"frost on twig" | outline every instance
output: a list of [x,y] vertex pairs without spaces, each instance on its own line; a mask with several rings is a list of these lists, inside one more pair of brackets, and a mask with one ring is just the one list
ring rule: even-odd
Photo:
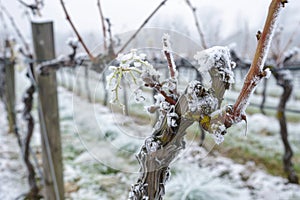
[[223,108],[221,108],[221,104],[223,100],[224,96],[226,90],[230,89],[231,84],[234,83],[234,77],[233,70],[235,63],[231,61],[229,49],[225,47],[216,46],[197,53],[194,58],[197,59],[199,66],[199,71],[202,73],[208,73],[211,79],[211,84],[207,86],[204,85],[198,81],[194,81],[190,82],[187,88],[185,96],[188,103],[188,109],[184,115],[186,118],[195,120],[199,122],[202,128],[210,133],[212,133],[216,143],[219,144],[224,140],[223,136],[226,132],[224,117],[229,110],[230,112],[231,106],[226,106]]
[[[124,106],[119,100],[119,91],[121,89],[121,80],[124,79],[135,87],[134,91],[137,100],[144,100],[145,98],[142,93],[141,87],[144,86],[154,88],[158,93],[155,97],[156,103],[146,108],[151,113],[159,111],[160,115],[159,119],[155,126],[158,128],[163,124],[162,122],[166,117],[166,125],[172,129],[178,125],[177,121],[182,117],[187,117],[188,120],[197,121],[202,125],[204,129],[212,133],[225,134],[224,124],[215,122],[221,119],[221,114],[216,114],[216,110],[220,109],[225,91],[229,89],[234,80],[234,76],[232,71],[234,64],[230,59],[229,49],[226,47],[214,47],[197,53],[195,57],[200,65],[199,71],[204,72],[208,72],[211,78],[211,86],[205,86],[201,83],[197,81],[193,81],[188,85],[186,90],[182,96],[185,100],[188,109],[183,112],[181,117],[176,111],[176,106],[180,97],[179,92],[177,92],[177,73],[175,63],[171,53],[170,44],[168,35],[163,35],[163,52],[168,62],[168,67],[170,74],[170,78],[162,81],[160,79],[160,74],[145,58],[145,54],[138,54],[136,49],[127,54],[120,54],[117,58],[118,66],[110,66],[111,73],[107,78],[108,82],[108,86],[113,95],[111,102]],[[214,113],[213,117],[210,115]]]
[[83,65],[83,62],[88,59],[86,55],[77,54],[78,45],[78,41],[77,38],[68,38],[67,42],[66,42],[72,49],[71,53],[70,54],[66,56],[62,55],[54,59],[40,63],[38,66],[38,73],[42,75],[47,75],[52,71],[58,70],[59,68],[64,67],[74,67],[78,65]]
[[193,7],[193,6],[190,1],[191,0],[186,0],[187,5],[188,5],[191,10],[193,14],[194,19],[197,30],[201,40],[201,44],[204,49],[208,48],[208,46],[206,42],[204,34],[200,26],[200,25],[197,15],[196,11],[197,11],[196,7]]
[[[119,54],[116,60],[119,64],[119,66],[110,66],[109,69],[113,72],[107,77],[108,87],[112,91],[113,97],[111,103],[118,103],[122,105],[119,99],[119,89],[121,89],[121,83],[122,77],[133,87],[134,91],[139,90],[143,86],[149,87],[154,89],[163,96],[168,104],[175,105],[177,97],[174,93],[176,84],[173,80],[169,79],[162,82],[160,80],[160,74],[146,59],[145,54],[138,54],[137,50],[133,50],[127,54]],[[140,96],[136,99],[141,99],[142,96],[140,90],[139,92],[134,92]]]
[[265,22],[264,28],[259,38],[256,50],[253,61],[250,68],[245,80],[243,87],[230,113],[226,113],[225,118],[225,124],[227,128],[245,119],[245,111],[248,104],[250,98],[256,87],[259,83],[265,76],[269,74],[268,72],[264,72],[263,68],[269,51],[270,46],[276,27],[277,22],[281,8],[287,3],[287,1],[279,0],[272,0],[271,4],[270,4],[267,18]]
[[228,48],[226,47],[215,46],[215,47],[210,48],[197,53],[194,57],[198,62],[199,66],[200,66],[198,70],[203,73],[204,73],[208,72],[210,76],[211,80],[211,87],[213,91],[219,102],[217,107],[220,107],[225,91],[226,90],[230,89],[230,85],[234,83],[234,76],[233,71],[232,71],[235,66],[235,63],[231,61],[230,56],[230,52]]
[[151,13],[144,21],[140,26],[134,33],[124,44],[117,53],[118,54],[119,54],[124,51],[129,44],[129,43],[133,41],[133,40],[142,29],[150,20],[160,8],[164,5],[165,5],[168,0],[162,0],[161,2]]
[[81,44],[84,49],[92,62],[95,62],[96,59],[95,58],[91,53],[90,51],[84,42],[81,36],[75,26],[71,19],[71,18],[68,12],[64,2],[63,0],[60,0],[60,3],[62,7],[65,14],[67,20],[72,28],[78,39],[78,40]]
[[163,39],[163,51],[167,60],[170,74],[170,77],[175,80],[177,78],[178,74],[176,72],[176,67],[173,56],[172,55],[171,53],[172,49],[171,51],[170,36],[168,34],[164,34]]

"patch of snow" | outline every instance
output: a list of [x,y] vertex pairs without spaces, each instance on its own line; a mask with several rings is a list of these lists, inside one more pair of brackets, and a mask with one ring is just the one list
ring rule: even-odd
[[66,44],[72,46],[77,47],[79,42],[77,38],[75,37],[69,37],[66,42]]
[[225,65],[229,65],[230,67],[230,53],[228,48],[227,47],[219,46],[215,46],[208,49],[198,52],[197,53],[194,57],[198,62],[198,63],[200,66],[198,70],[201,72],[205,72],[209,70],[213,67],[218,67],[216,66],[221,64],[223,63],[219,63],[219,62],[222,58],[224,63],[222,64]]
[[271,72],[269,68],[268,68],[264,70],[265,74],[265,78],[268,79],[269,79],[272,73]]
[[24,193],[28,192],[29,189],[27,181],[27,171],[23,162],[20,149],[16,137],[13,133],[8,133],[8,129],[4,127],[8,127],[7,120],[5,114],[6,113],[2,102],[0,102],[0,127],[2,127],[0,130],[0,179],[2,183],[0,186],[0,199],[6,200],[15,199],[20,195]]

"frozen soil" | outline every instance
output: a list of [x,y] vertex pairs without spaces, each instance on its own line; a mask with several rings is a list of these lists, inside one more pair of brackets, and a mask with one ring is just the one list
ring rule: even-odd
[[15,198],[23,193],[27,191],[28,188],[26,180],[26,171],[23,162],[20,149],[18,145],[16,137],[13,133],[8,133],[8,126],[5,113],[4,107],[2,103],[0,105],[0,128],[1,126],[0,133],[0,178],[1,182],[0,187],[0,199],[6,200]]
[[[151,133],[151,117],[147,121],[125,116],[99,104],[90,103],[84,98],[78,97],[68,90],[59,87],[59,99],[64,169],[65,191],[66,199],[86,200],[126,199],[130,186],[137,180],[139,167],[134,155],[138,150],[146,136]],[[278,176],[273,176],[269,174],[255,162],[249,161],[241,165],[213,150],[225,144],[216,146],[208,135],[204,148],[198,146],[195,136],[190,136],[186,148],[171,166],[171,178],[166,187],[166,199],[174,200],[181,199],[193,199],[197,200],[206,199],[269,199],[279,200],[300,199],[300,185],[288,184],[286,179]],[[7,133],[7,127],[4,109],[1,104],[0,109],[0,137],[0,179],[2,183],[0,187],[0,199],[7,200],[14,199],[28,189],[26,178],[26,172],[15,136]],[[236,141],[238,145],[247,145],[250,149],[253,140],[257,141],[254,145],[260,144],[267,149],[264,153],[274,151],[282,152],[282,146],[278,135],[274,134],[278,127],[274,122],[274,118],[263,116],[258,113],[249,117],[247,138],[244,135],[245,125],[241,124],[232,129],[229,135],[225,137],[225,142]],[[299,152],[299,138],[296,134],[300,124],[288,125],[293,128],[291,132],[292,142],[296,152]],[[38,126],[36,126],[33,145],[37,147],[39,139]],[[242,139],[232,140],[233,136]],[[262,129],[267,131],[261,133]]]

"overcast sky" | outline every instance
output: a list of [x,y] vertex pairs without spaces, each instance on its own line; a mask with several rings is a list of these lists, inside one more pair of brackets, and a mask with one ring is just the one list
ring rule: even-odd
[[[228,35],[233,32],[247,22],[250,29],[261,29],[267,13],[268,6],[271,0],[190,0],[198,9],[199,20],[205,28],[212,23],[218,23],[222,24],[221,31],[223,35]],[[104,16],[110,18],[113,25],[113,32],[118,34],[124,32],[136,29],[162,0],[101,0]],[[147,27],[159,27],[169,29],[178,29],[179,32],[183,30],[178,26],[181,22],[184,27],[189,26],[190,31],[196,31],[194,24],[192,15],[184,0],[169,0],[158,12],[151,20]],[[80,32],[95,32],[101,34],[101,25],[97,5],[97,0],[64,0],[71,17]],[[45,7],[42,9],[42,13],[45,18],[54,20],[55,30],[61,33],[72,33],[70,26],[65,19],[59,0],[45,0]],[[15,18],[17,23],[24,31],[29,38],[30,36],[30,26],[24,13],[24,9],[17,0],[0,0],[4,6],[6,6]],[[283,14],[292,14],[293,18],[287,22],[289,25],[297,23],[300,19],[300,0],[290,0]],[[23,0],[30,3],[33,0]],[[174,26],[177,22],[177,27]]]

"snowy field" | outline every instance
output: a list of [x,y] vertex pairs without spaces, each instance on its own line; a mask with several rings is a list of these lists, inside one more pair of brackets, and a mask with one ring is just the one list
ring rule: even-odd
[[[151,116],[136,117],[142,110],[142,106],[133,105],[132,115],[124,116],[121,112],[113,111],[109,108],[103,106],[99,103],[89,103],[86,98],[75,95],[64,87],[58,87],[64,168],[65,194],[66,199],[83,200],[103,200],[126,199],[130,186],[137,180],[139,167],[135,158],[135,154],[143,142],[144,138],[151,133],[153,120]],[[249,116],[247,136],[245,136],[245,124],[241,123],[231,128],[225,138],[225,142],[218,146],[214,144],[212,138],[208,135],[203,148],[198,146],[197,125],[189,129],[188,140],[186,148],[172,165],[171,178],[166,187],[166,200],[181,200],[248,199],[296,200],[300,198],[300,185],[288,184],[284,177],[271,175],[266,168],[255,160],[240,162],[237,158],[231,159],[228,150],[245,150],[245,148],[258,157],[265,158],[269,156],[270,162],[273,156],[281,157],[283,150],[279,133],[279,125],[274,117],[256,113]],[[26,170],[21,158],[20,151],[15,136],[7,133],[7,121],[2,103],[0,109],[0,179],[2,183],[0,187],[0,199],[7,200],[13,199],[27,191]],[[295,120],[289,124],[290,138],[295,155],[294,163],[296,167],[300,168],[300,139],[298,131],[300,127],[300,121]],[[35,106],[34,115],[36,122],[35,132],[32,144],[34,151],[39,152],[39,125]],[[99,77],[94,76],[89,83],[91,87],[94,97],[101,96],[101,85],[96,84]],[[17,74],[18,80],[18,92],[23,91],[25,84],[23,72]],[[292,100],[289,107],[300,108],[300,101]],[[277,97],[268,98],[267,104],[276,105]],[[58,77],[62,85],[62,72]],[[232,92],[229,98],[234,98],[236,93]],[[65,73],[65,83],[73,81],[66,81],[67,73]],[[20,93],[17,101],[20,103]],[[256,97],[251,99],[258,102]],[[80,78],[81,84],[83,88],[83,82]],[[22,109],[22,104],[17,106]]]

